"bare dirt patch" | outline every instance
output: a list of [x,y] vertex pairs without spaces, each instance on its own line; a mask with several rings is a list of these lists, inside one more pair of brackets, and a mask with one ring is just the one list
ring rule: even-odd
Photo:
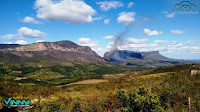
[[18,80],[27,79],[27,77],[21,78],[22,77],[18,77],[14,80]]
[[91,84],[103,82],[107,82],[107,80],[97,79],[88,79],[90,80],[85,80],[72,83],[69,84]]
[[105,80],[106,79],[113,78],[118,78],[126,76],[128,74],[121,73],[119,74],[110,74],[104,75]]
[[68,84],[65,85],[68,85],[81,84],[94,84],[98,83],[107,82],[109,80],[99,79],[87,79],[89,80],[85,80],[72,83]]

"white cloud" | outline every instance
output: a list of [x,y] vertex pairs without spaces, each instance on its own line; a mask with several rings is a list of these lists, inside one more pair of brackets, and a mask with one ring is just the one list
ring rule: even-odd
[[148,29],[144,29],[144,34],[149,36],[153,36],[162,34],[164,32],[159,32],[155,30],[152,31]]
[[166,44],[170,41],[166,40],[155,40],[154,43],[162,44]]
[[104,39],[111,39],[115,36],[106,36],[104,37],[102,38]]
[[161,12],[163,13],[164,15],[165,13],[167,18],[171,18],[175,17],[175,14],[174,13],[170,13],[166,11]]
[[18,29],[18,34],[23,35],[23,37],[28,38],[41,38],[46,37],[46,34],[38,30],[33,30],[29,28],[25,27],[20,27],[22,28]]
[[[127,40],[124,40],[123,44],[117,46],[119,50],[124,50],[137,51],[141,52],[141,51],[145,52],[146,51],[159,51],[162,55],[173,58],[180,58],[178,59],[185,58],[185,59],[192,58],[198,58],[198,57],[200,54],[200,46],[196,45],[196,47],[194,44],[190,45],[186,45],[187,42],[182,43],[177,41],[163,40],[157,40],[152,42],[154,43],[139,43],[141,44],[130,43],[127,38]],[[112,50],[114,43],[115,42],[109,42],[107,46],[107,49],[111,49]],[[188,41],[190,44],[190,42],[193,43],[193,41]]]
[[172,52],[176,53],[180,52],[178,53],[183,52],[187,52],[187,53],[191,52],[192,49],[188,46],[184,46],[182,43],[178,43],[178,44],[171,45],[167,45],[166,49],[167,49],[168,52]]
[[78,44],[84,46],[94,47],[98,46],[98,41],[91,40],[90,38],[79,38],[78,40]]
[[93,50],[99,55],[102,57],[105,55],[103,54],[109,50],[105,48],[99,48],[101,47],[97,48],[92,48],[92,50]]
[[157,47],[159,45],[155,43],[154,43],[149,45],[152,47]]
[[181,30],[171,30],[171,32],[170,30],[171,34],[183,34],[185,32]]
[[15,42],[15,44],[19,44],[23,45],[28,44],[28,42],[23,40],[19,40]]
[[41,24],[41,22],[37,21],[32,17],[26,16],[28,17],[25,17],[22,21],[22,22],[35,24]]
[[109,42],[106,48],[108,49],[112,49],[114,45],[114,42]]
[[193,45],[199,43],[197,42],[192,40],[190,41],[185,42],[185,44],[189,45]]
[[[116,47],[121,50],[126,50],[141,51],[148,51],[150,45],[149,44],[145,44],[146,41],[147,43],[148,39],[141,39],[129,38],[121,44]],[[114,45],[114,42],[109,42],[106,48],[109,49],[113,49]]]
[[195,47],[191,47],[191,53],[200,53],[200,47],[194,46]]
[[146,48],[150,45],[146,44],[128,44],[128,47],[137,48]]
[[117,9],[115,8],[122,7],[123,7],[123,3],[118,1],[105,1],[101,2],[97,2],[98,6],[99,4],[102,11],[107,11],[112,8]]
[[2,44],[13,44],[13,42],[5,42]]
[[135,17],[134,19],[136,13],[134,12],[121,12],[120,14],[119,12],[119,17],[117,19],[118,23],[125,23],[123,24],[127,25],[135,21]]
[[13,40],[18,39],[22,39],[22,37],[20,35],[16,34],[6,34],[8,35],[0,36],[0,38],[7,40]]
[[142,43],[138,44],[131,43],[125,42],[124,45],[120,46],[118,46],[119,49],[124,50],[138,51],[148,51],[149,49],[149,45],[147,44]]
[[159,47],[154,47],[153,50],[158,51],[162,51],[160,52],[167,51],[167,48],[164,46],[165,47],[161,46],[157,46]]
[[94,20],[93,21],[102,19],[102,17],[96,17],[92,19]]
[[179,43],[175,44],[169,44],[168,46],[169,48],[173,48],[182,47],[184,45],[182,43]]
[[92,16],[95,14],[96,14],[96,12],[91,6],[87,5],[84,1],[80,0],[36,0],[34,7],[37,11],[37,15],[36,16],[41,19],[43,19],[47,21],[59,21],[57,20],[63,21],[67,23],[72,23],[72,24],[88,22],[92,22],[93,20]]
[[[114,46],[114,42],[109,42],[106,47],[106,48],[111,50],[116,49],[116,46]],[[123,48],[122,49],[126,46],[125,43],[119,43],[121,44],[117,45],[117,48],[119,49]]]
[[164,44],[175,45],[180,43],[176,41],[163,40],[155,40],[154,43],[159,44]]
[[[192,54],[200,54],[200,47],[198,46],[190,46],[186,45],[183,43],[177,41],[163,40],[157,40],[150,44],[144,43],[148,41],[145,39],[128,39],[124,41],[123,44],[117,46],[119,50],[123,50],[140,51],[160,51],[162,55],[163,54],[171,56],[169,55],[172,54],[176,54],[176,55],[185,53]],[[114,44],[114,42],[109,42],[107,46],[107,49],[112,49]],[[133,41],[131,44],[130,40]],[[187,43],[186,41],[185,43]],[[141,41],[138,41],[139,40]]]
[[110,20],[111,19],[105,19],[104,22],[104,24],[109,24]]
[[46,42],[43,40],[37,40],[36,43],[42,42]]
[[38,30],[33,30],[29,28],[25,27],[21,27],[20,30],[19,28],[17,34],[9,34],[2,36],[0,36],[0,38],[2,38],[8,40],[14,40],[26,38],[42,38],[46,37],[46,34]]
[[168,43],[166,44],[173,45],[180,44],[180,42],[174,41],[168,41]]
[[173,13],[170,13],[166,14],[167,19],[168,18],[172,18],[175,17],[175,14]]
[[148,39],[138,39],[132,38],[128,38],[128,42],[132,44],[142,44],[149,41]]
[[158,50],[162,52],[169,53],[181,53],[185,52],[190,53],[197,53],[198,51],[198,49],[200,49],[199,47],[191,47],[184,44],[176,41],[162,40],[157,40],[153,42],[156,44],[161,44],[158,46],[153,47],[154,50]]
[[133,2],[129,2],[128,7],[129,8],[130,8],[135,4]]

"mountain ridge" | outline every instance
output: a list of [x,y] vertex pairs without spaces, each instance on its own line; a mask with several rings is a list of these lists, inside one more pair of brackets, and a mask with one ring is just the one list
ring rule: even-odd
[[154,66],[160,64],[178,64],[180,63],[179,60],[171,59],[161,55],[159,52],[159,51],[140,52],[136,51],[122,50],[112,50],[114,51],[106,52],[104,55],[104,59],[111,62],[122,63],[128,65],[137,65],[146,66],[144,65]]
[[30,63],[32,62],[37,63],[41,63],[45,60],[47,64],[55,62],[58,63],[70,61],[74,62],[87,62],[91,63],[95,62],[111,62],[123,64],[128,65],[144,66],[155,67],[164,66],[172,64],[179,64],[180,62],[179,60],[171,59],[163,56],[157,51],[143,52],[124,50],[115,50],[108,52],[104,53],[104,57],[100,57],[97,53],[87,46],[81,46],[73,42],[66,40],[62,40],[64,41],[50,42],[41,42],[24,45],[14,44],[0,44],[0,63]]
[[[41,42],[24,45],[12,44],[1,44],[0,47],[1,58],[6,58],[8,56],[20,58],[20,60],[30,60],[31,58],[35,58],[39,59],[40,57],[43,58],[48,59],[48,56],[50,61],[52,59],[57,60],[68,61],[73,60],[71,61],[90,62],[100,62],[104,61],[100,56],[89,47],[87,46],[81,46],[76,44],[76,43],[69,41],[58,41],[56,42]],[[7,60],[9,61],[8,58]],[[2,60],[4,59],[0,59]]]

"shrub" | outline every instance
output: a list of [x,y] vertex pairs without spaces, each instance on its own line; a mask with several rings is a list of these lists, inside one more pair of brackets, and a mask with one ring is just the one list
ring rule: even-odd
[[122,89],[117,89],[116,92],[117,98],[118,98],[121,105],[121,109],[120,109],[121,111],[136,112],[141,112],[139,111],[148,112],[161,112],[163,111],[163,107],[162,109],[161,104],[157,95],[154,94],[147,91],[144,87],[145,86],[141,86],[140,88],[139,86],[139,90],[138,92],[136,91],[132,91],[128,93],[126,92]]

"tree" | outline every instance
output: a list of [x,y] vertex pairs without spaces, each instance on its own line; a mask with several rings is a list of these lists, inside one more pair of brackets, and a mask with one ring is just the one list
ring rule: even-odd
[[138,92],[136,91],[132,91],[127,94],[123,89],[118,89],[116,90],[117,94],[116,94],[118,99],[122,106],[121,109],[122,111],[135,112],[141,112],[139,111],[148,112],[161,112],[163,111],[163,107],[162,109],[161,104],[157,95],[154,94],[147,91],[144,87],[145,86],[141,86],[140,88],[139,86],[139,90]]
[[128,99],[129,97],[127,93],[122,89],[118,89],[116,90],[117,92],[117,98],[118,98],[120,103],[123,108],[127,107],[128,103],[129,103]]

